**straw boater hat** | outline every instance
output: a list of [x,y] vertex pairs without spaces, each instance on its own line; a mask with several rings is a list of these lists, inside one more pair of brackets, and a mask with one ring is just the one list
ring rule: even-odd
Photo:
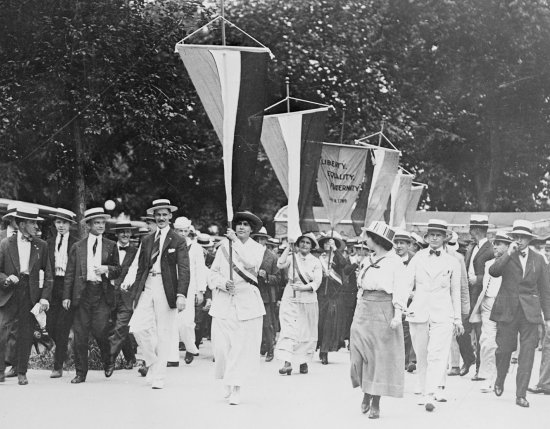
[[344,240],[347,247],[348,246],[355,246],[359,241],[358,237],[349,237]]
[[145,221],[150,221],[154,222],[156,221],[153,215],[148,213],[144,216],[141,216],[140,218],[141,220],[147,222]]
[[281,243],[280,239],[276,238],[269,237],[268,240],[268,244],[273,246],[278,247]]
[[527,236],[533,238],[536,236],[533,233],[533,225],[530,221],[524,220],[515,220],[513,224],[513,226],[512,231],[508,234],[511,235],[520,235]]
[[152,206],[152,207],[147,210],[147,214],[149,215],[153,215],[155,211],[155,210],[162,209],[167,209],[171,212],[175,212],[178,208],[170,203],[170,200],[166,199],[158,199],[153,201]]
[[137,227],[133,226],[129,220],[118,220],[115,225],[110,228],[112,232],[113,231],[125,230],[129,229],[130,230],[137,229]]
[[493,243],[500,242],[512,243],[513,239],[507,233],[503,231],[497,231],[494,238]]
[[319,246],[319,243],[317,241],[313,232],[308,232],[303,234],[296,240],[295,245],[298,246],[301,240],[304,239],[308,239],[310,240],[312,245],[310,249],[314,249]]
[[393,246],[393,242],[395,234],[395,231],[388,225],[384,222],[380,221],[374,221],[368,228],[362,227],[363,231],[373,234],[379,237]]
[[427,232],[426,236],[431,231],[436,231],[445,233],[448,237],[451,233],[452,232],[448,230],[448,224],[446,221],[438,219],[430,219],[428,222],[427,228]]
[[209,234],[201,233],[197,235],[197,243],[203,247],[206,248],[208,248],[214,245],[214,244]]
[[488,217],[487,215],[473,214],[472,214],[470,218],[470,224],[469,226],[470,228],[474,227],[483,228],[487,229],[489,226]]
[[178,217],[174,222],[174,229],[190,229],[190,228],[192,224],[191,220],[190,220],[186,217]]
[[137,236],[142,236],[147,235],[151,233],[148,227],[139,227],[138,231],[134,232],[134,235]]
[[84,223],[97,218],[109,219],[111,216],[105,213],[103,208],[101,207],[95,207],[97,208],[92,208],[85,211],[82,221]]
[[233,219],[234,226],[240,221],[247,221],[250,225],[252,229],[252,233],[258,232],[261,228],[263,223],[259,217],[248,211],[236,212]]
[[259,237],[263,237],[268,239],[271,238],[267,233],[267,232],[265,227],[261,227],[259,231],[253,234],[252,235],[253,238]]
[[16,210],[13,216],[16,220],[26,220],[43,221],[44,219],[38,216],[39,212],[38,208],[30,206],[26,206],[20,205]]
[[401,241],[410,242],[414,241],[410,233],[405,230],[401,229],[397,229],[396,228],[395,233],[393,240],[394,244],[397,241]]
[[61,208],[57,208],[55,214],[54,212],[51,216],[55,221],[55,219],[59,219],[70,223],[76,223],[76,214],[72,211]]
[[345,247],[344,241],[339,233],[335,231],[332,231],[331,233],[325,234],[320,238],[318,243],[320,248],[323,248],[325,243],[329,240],[332,239],[334,240],[337,250],[339,250]]
[[17,204],[13,203],[9,203],[7,207],[7,211],[5,215],[1,218],[4,220],[12,219],[17,209]]

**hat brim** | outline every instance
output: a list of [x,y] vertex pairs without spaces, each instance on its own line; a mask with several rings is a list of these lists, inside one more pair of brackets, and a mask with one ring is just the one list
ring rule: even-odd
[[8,213],[2,216],[2,220],[7,220],[13,218],[14,218],[15,213]]
[[[319,243],[313,238],[309,236],[305,235],[302,235],[296,240],[295,245],[298,246],[300,241],[303,239],[307,239],[308,240],[312,243],[312,247],[310,248],[314,249],[318,247],[319,247]],[[281,245],[278,247],[281,248]]]
[[393,246],[394,245],[393,241],[375,232],[369,228],[367,227],[362,227],[362,230],[366,232],[370,233],[376,236]]
[[267,239],[271,238],[268,234],[260,233],[259,232],[257,233],[252,234],[252,238],[263,237],[263,238],[267,238]]
[[111,226],[110,231],[114,231],[114,232],[122,230],[135,230],[139,228],[135,226],[127,226],[125,227],[112,227]]
[[74,224],[78,223],[77,222],[76,220],[59,215],[52,214],[50,217],[54,220],[58,219],[64,221]]
[[146,212],[149,215],[154,215],[154,211],[156,210],[163,209],[167,209],[172,213],[178,210],[179,209],[175,206],[171,205],[158,205],[160,206],[153,207],[148,209]]
[[342,249],[345,245],[344,241],[336,237],[325,236],[321,238],[320,238],[318,242],[319,243],[319,247],[324,247],[325,242],[326,242],[331,239],[333,239],[336,245],[337,249],[338,250]]
[[529,238],[535,239],[538,237],[534,235],[534,234],[523,231],[514,231],[507,233],[511,236],[520,236],[531,237]]
[[239,212],[234,215],[233,221],[233,225],[236,225],[239,221],[243,220],[247,221],[250,225],[252,229],[252,234],[257,234],[261,228],[263,224],[260,218],[253,214],[248,212],[247,213]]
[[30,217],[18,215],[14,215],[13,218],[17,220],[17,219],[24,220],[44,221],[44,219],[40,217]]
[[92,215],[88,217],[83,218],[81,222],[84,223],[86,223],[91,220],[99,218],[103,218],[106,220],[111,218],[111,216],[107,214],[95,214],[97,215]]

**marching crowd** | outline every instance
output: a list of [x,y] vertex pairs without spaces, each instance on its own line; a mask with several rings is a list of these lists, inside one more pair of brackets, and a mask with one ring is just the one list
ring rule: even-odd
[[[85,383],[88,371],[89,337],[94,336],[100,351],[105,377],[112,377],[120,353],[126,369],[136,368],[154,389],[163,389],[169,366],[179,366],[179,352],[185,350],[185,363],[191,365],[205,336],[211,338],[216,378],[222,379],[229,404],[240,404],[241,388],[260,366],[259,353],[268,361],[280,360],[280,375],[307,374],[316,351],[322,364],[329,364],[329,353],[349,348],[351,385],[362,389],[361,411],[373,419],[379,418],[381,396],[403,397],[405,371],[416,372],[418,401],[431,413],[437,402],[445,402],[446,376],[466,376],[473,366],[482,391],[502,395],[511,360],[517,360],[516,404],[528,408],[526,392],[550,394],[550,273],[546,256],[534,246],[533,224],[522,220],[515,221],[511,232],[497,231],[492,241],[488,241],[488,216],[471,215],[469,244],[464,246],[443,220],[430,219],[425,237],[375,221],[358,237],[345,239],[335,231],[318,234],[309,232],[286,242],[269,237],[259,218],[248,211],[238,212],[222,238],[214,227],[209,234],[197,232],[187,217],[172,218],[177,209],[166,199],[154,200],[143,219],[148,228],[135,228],[129,220],[112,221],[101,207],[86,210],[83,221],[89,234],[78,240],[75,213],[60,207],[51,217],[53,228],[46,241],[42,240],[39,211],[31,205],[8,206],[0,244],[0,383],[8,377],[17,377],[19,386],[28,384],[27,370],[36,330],[51,338],[54,346],[51,378],[62,378],[72,329],[76,374],[71,383]],[[543,348],[539,384],[528,387],[538,343]]]

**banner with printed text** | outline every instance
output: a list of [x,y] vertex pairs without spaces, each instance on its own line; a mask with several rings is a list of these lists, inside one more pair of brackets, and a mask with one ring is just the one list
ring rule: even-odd
[[317,180],[317,187],[324,206],[327,212],[329,221],[333,228],[342,220],[348,218],[352,210],[360,192],[364,174],[368,151],[365,147],[357,146],[343,146],[339,145],[323,144],[319,166]]

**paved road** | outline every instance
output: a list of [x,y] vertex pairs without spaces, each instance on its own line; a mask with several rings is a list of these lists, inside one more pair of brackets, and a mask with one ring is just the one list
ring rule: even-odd
[[[449,377],[447,389],[448,402],[436,406],[434,413],[428,413],[417,404],[413,389],[416,377],[407,373],[405,398],[401,399],[381,398],[381,420],[371,421],[359,411],[362,394],[358,389],[352,389],[349,380],[349,354],[344,351],[329,354],[330,365],[324,367],[317,361],[310,365],[310,374],[303,375],[280,376],[277,371],[279,362],[262,363],[261,372],[249,386],[243,388],[241,406],[229,406],[223,398],[223,386],[214,379],[210,347],[207,341],[199,357],[191,364],[169,369],[169,379],[164,390],[151,390],[135,370],[118,370],[109,380],[99,371],[91,371],[85,384],[77,385],[68,384],[74,373],[66,373],[62,379],[49,380],[49,371],[34,370],[29,372],[29,386],[18,386],[16,379],[9,379],[0,386],[0,428],[98,428],[105,429],[186,427],[255,429],[361,428],[368,426],[386,428],[406,427],[407,429],[440,427],[445,429],[512,428],[541,423],[543,428],[549,421],[550,396],[530,395],[531,409],[522,409],[514,404],[514,376],[510,377],[501,398],[479,392],[479,385],[468,378]],[[536,382],[538,371],[538,364],[532,378]],[[540,362],[540,352],[535,359]]]

